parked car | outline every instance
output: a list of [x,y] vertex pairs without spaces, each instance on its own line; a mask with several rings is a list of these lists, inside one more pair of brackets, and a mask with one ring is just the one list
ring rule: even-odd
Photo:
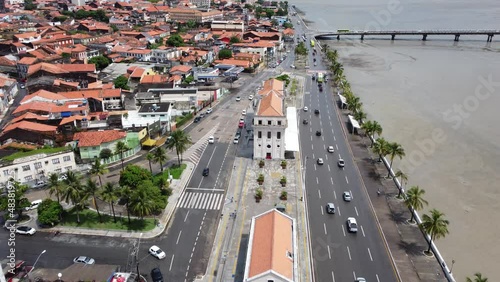
[[42,180],[38,180],[32,188],[37,189],[39,189],[44,187],[48,184],[46,183]]
[[30,206],[26,207],[25,210],[28,211],[33,210],[38,208],[38,206],[43,202],[41,201],[43,200],[39,199],[37,200],[36,200],[30,203]]
[[233,140],[234,145],[235,144],[238,144],[239,142],[239,136],[235,136]]
[[59,181],[63,181],[67,179],[67,176],[64,174],[60,174],[62,175],[59,175],[58,179]]
[[162,274],[159,268],[153,268],[151,271],[151,276],[152,282],[164,282]]
[[344,191],[343,193],[343,197],[344,201],[349,202],[352,200],[352,196],[350,192],[348,191]]
[[77,257],[73,260],[75,264],[76,263],[81,263],[90,265],[95,263],[95,260],[92,258],[84,256],[80,256],[78,257]]
[[236,99],[236,101],[241,101],[241,97],[239,96],[237,96]]
[[150,246],[149,252],[150,254],[158,259],[162,259],[166,257],[165,251],[164,253],[158,246],[154,245],[151,248]]
[[244,115],[246,115],[246,110],[242,110],[242,115],[246,116]]
[[349,232],[356,233],[358,231],[357,222],[355,218],[353,217],[349,217],[346,222],[347,226]]
[[18,226],[16,229],[15,233],[23,235],[28,235],[32,236],[33,235],[37,232],[36,231],[34,228],[26,226]]
[[290,65],[290,68],[295,69],[296,68],[295,65],[291,64],[293,65]]
[[206,111],[206,114],[208,114],[212,113],[213,109],[212,108],[208,108]]
[[253,95],[249,95],[249,99],[248,97],[249,100],[253,100],[254,95],[253,97]]
[[361,277],[357,277],[359,278],[356,278],[355,282],[366,282],[366,279]]
[[199,117],[195,117],[193,121],[194,123],[198,123],[201,119],[201,117],[197,116]]

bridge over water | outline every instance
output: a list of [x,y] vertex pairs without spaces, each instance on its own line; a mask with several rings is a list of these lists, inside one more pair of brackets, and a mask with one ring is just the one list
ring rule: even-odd
[[338,41],[341,36],[360,36],[361,40],[363,40],[365,36],[391,36],[391,40],[394,40],[396,36],[409,36],[413,35],[422,36],[422,40],[427,40],[427,35],[450,35],[454,36],[454,41],[459,41],[459,37],[462,35],[487,35],[487,42],[492,42],[493,36],[500,34],[500,30],[398,30],[376,31],[347,31],[349,30],[341,31],[340,30],[336,32],[320,32],[316,33],[314,37],[318,39],[331,39],[331,37],[336,37]]

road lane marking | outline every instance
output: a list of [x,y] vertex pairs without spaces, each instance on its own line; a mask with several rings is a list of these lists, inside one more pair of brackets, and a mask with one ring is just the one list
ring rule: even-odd
[[347,245],[347,249],[348,255],[350,260],[352,260],[352,259],[349,247]]
[[334,189],[334,197],[336,201],[337,198],[336,191]]
[[315,156],[313,152],[313,159],[315,159]]
[[314,146],[315,145],[311,144],[312,150],[314,150]]
[[336,137],[334,135],[333,139],[334,137],[334,141],[336,141]]
[[345,229],[344,230],[344,225],[341,225],[342,229],[343,235],[346,236]]
[[315,163],[314,166],[314,170],[317,170],[317,167]]
[[184,221],[185,223],[187,221],[187,217],[188,217],[190,211],[189,210],[186,214]]
[[311,142],[313,139],[311,134],[311,136]]
[[348,184],[349,182],[347,176],[345,176],[346,183]]
[[327,245],[327,247],[329,259],[331,259],[331,253],[329,245]]
[[372,258],[371,252],[369,248],[367,248],[368,250],[369,256],[371,261],[373,261],[373,256]]
[[324,223],[324,230],[326,236],[327,234],[326,223]]
[[353,200],[354,199],[353,194],[351,190],[349,190],[351,196],[351,200]]
[[328,171],[330,172],[331,171],[330,166],[329,164],[328,166]]
[[[338,145],[337,144],[335,145],[337,150],[338,150]],[[339,157],[340,159],[340,155],[339,153]]]
[[171,263],[170,264],[169,271],[171,271],[174,259],[175,255],[172,255]]
[[380,282],[378,275],[379,274],[376,274],[376,278],[378,282]]
[[341,216],[340,207],[337,207],[338,212],[339,216]]
[[318,207],[320,208],[322,215],[324,215],[324,210],[322,206]]
[[321,193],[319,189],[318,190],[318,194],[320,199],[321,199]]
[[322,141],[325,141],[324,136],[322,136]]
[[332,276],[332,281],[335,282],[334,273],[333,271],[331,272]]
[[327,145],[323,144],[324,148],[324,150],[326,150],[326,146]]
[[331,176],[331,180],[332,186],[334,184],[333,179]]
[[362,226],[360,226],[361,228],[361,230],[364,238],[365,236],[366,238],[364,230]]
[[359,216],[356,206],[355,208],[356,216],[358,216],[359,218]]
[[[341,155],[339,153],[338,157],[339,155],[339,159],[341,159]],[[337,151],[338,149],[337,145],[336,143]]]
[[316,179],[317,184],[319,184],[319,180],[317,176]]
[[176,245],[179,243],[180,237],[182,233],[182,230],[181,230],[178,235],[177,242],[176,240]]

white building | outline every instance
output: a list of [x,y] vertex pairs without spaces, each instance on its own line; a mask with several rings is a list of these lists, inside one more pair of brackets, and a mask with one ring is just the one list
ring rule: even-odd
[[285,113],[285,107],[283,99],[283,82],[275,79],[270,79],[264,83],[264,88],[258,93],[263,98],[259,101],[253,123],[254,133],[254,159],[285,159],[285,130],[287,127],[287,119]]
[[212,21],[211,26],[212,31],[231,31],[244,32],[244,22],[242,21]]
[[177,58],[181,56],[181,51],[176,48],[175,48],[159,47],[161,48],[154,49],[152,50],[151,55],[151,61],[153,62],[164,63],[169,61],[175,58]]
[[[33,154],[33,151],[20,154],[19,158],[16,158],[12,161],[5,162],[0,165],[1,174],[0,175],[0,183],[5,183],[12,178],[20,183],[29,185],[34,184],[39,180],[47,180],[50,174],[53,173],[61,174],[71,170],[77,169],[74,154],[71,148],[62,148],[61,151],[53,153],[47,153],[47,149],[41,149],[39,154]],[[22,155],[32,154],[32,155],[27,156]]]

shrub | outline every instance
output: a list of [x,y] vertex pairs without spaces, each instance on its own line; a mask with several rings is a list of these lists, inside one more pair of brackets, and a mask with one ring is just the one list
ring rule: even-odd
[[49,199],[45,199],[40,205],[37,210],[39,223],[43,225],[48,225],[53,226],[59,223],[60,221],[60,216],[63,211],[63,209],[61,205],[56,201]]

